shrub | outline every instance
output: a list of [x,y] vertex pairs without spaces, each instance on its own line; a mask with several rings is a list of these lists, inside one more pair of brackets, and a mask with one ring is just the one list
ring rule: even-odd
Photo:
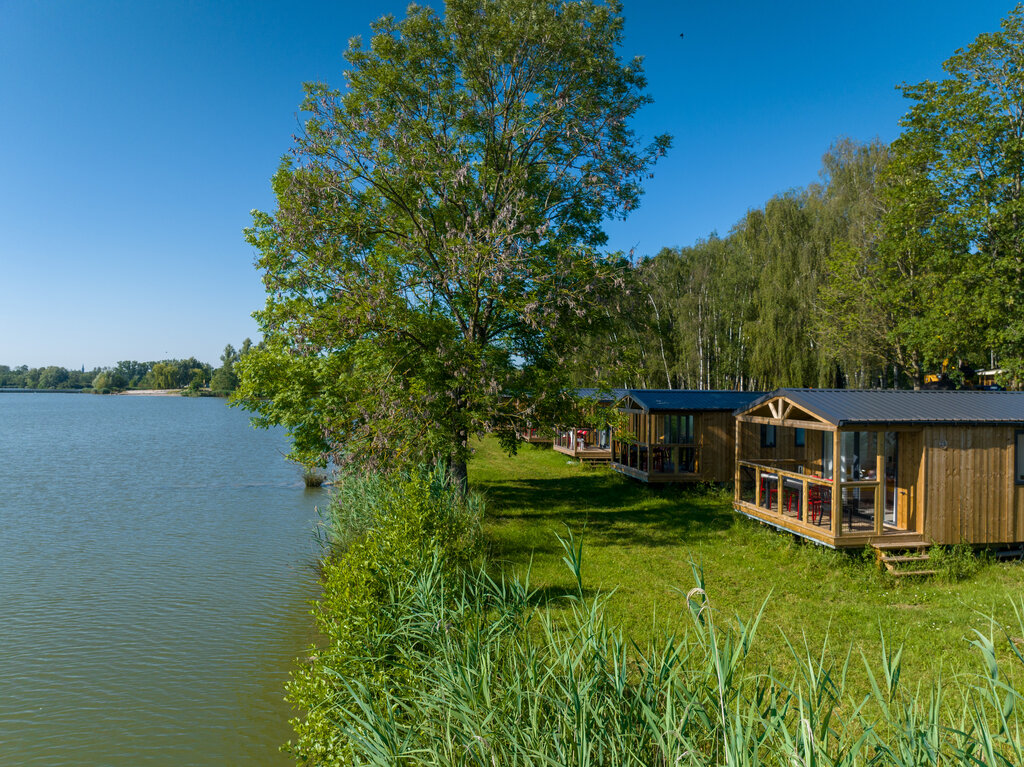
[[426,574],[451,580],[476,557],[479,548],[480,502],[454,488],[444,469],[422,470],[403,475],[350,475],[342,478],[336,487],[323,528],[322,596],[312,611],[324,642],[312,650],[308,662],[293,673],[288,692],[289,700],[304,713],[293,722],[298,738],[287,746],[299,759],[312,764],[345,764],[351,756],[351,737],[336,726],[339,711],[348,709],[353,685],[374,701],[408,686],[416,669],[403,661],[405,650],[397,645],[395,627],[409,600],[417,597],[416,585]]
[[966,580],[974,576],[980,569],[981,563],[972,546],[963,541],[950,547],[937,545],[931,547],[929,551],[929,564],[940,577],[950,582]]

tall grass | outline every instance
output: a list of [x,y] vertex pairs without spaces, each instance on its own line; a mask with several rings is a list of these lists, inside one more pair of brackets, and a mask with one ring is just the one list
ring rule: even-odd
[[[357,759],[349,739],[335,724],[333,710],[349,704],[349,685],[356,682],[371,700],[409,685],[413,669],[405,665],[405,639],[397,628],[407,616],[423,608],[417,601],[425,593],[418,586],[425,571],[455,583],[478,554],[481,505],[474,499],[454,490],[443,467],[404,474],[344,476],[337,482],[320,536],[325,553],[321,568],[322,595],[312,612],[323,641],[310,650],[309,660],[293,673],[287,697],[302,714],[292,722],[297,738],[285,747],[306,764],[347,764]],[[430,597],[445,600],[443,592],[433,591]]]
[[[543,595],[531,589],[528,579],[506,578],[466,555],[469,548],[446,548],[447,535],[421,535],[416,557],[400,546],[377,550],[374,569],[377,587],[372,615],[353,631],[360,636],[332,658],[318,657],[313,668],[327,694],[314,701],[318,728],[306,741],[300,756],[308,762],[371,765],[649,765],[810,766],[897,765],[1023,765],[1019,692],[1005,679],[1003,663],[1024,663],[1014,637],[976,632],[972,643],[979,661],[978,672],[910,689],[903,686],[901,651],[882,640],[880,658],[864,658],[792,642],[787,673],[753,664],[751,652],[770,613],[770,601],[748,619],[720,615],[699,567],[692,566],[693,587],[678,593],[678,607],[686,615],[686,630],[638,646],[604,618],[608,594],[589,594],[583,572],[584,546],[571,532],[560,540],[574,585],[567,594]],[[364,557],[363,542],[393,535],[403,496],[379,478],[372,493],[353,496],[336,519],[346,544],[339,563]],[[855,694],[845,681],[854,664],[863,665],[871,685],[868,694]],[[424,477],[405,479],[409,505],[424,510]],[[435,490],[460,522],[477,518],[442,488]],[[321,610],[324,622],[349,620],[346,611]],[[1024,602],[1015,607],[1020,636],[1024,638]],[[452,550],[464,553],[453,567]]]

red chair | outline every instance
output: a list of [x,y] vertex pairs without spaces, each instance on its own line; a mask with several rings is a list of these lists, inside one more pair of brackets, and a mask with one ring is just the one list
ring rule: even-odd
[[809,487],[808,496],[808,505],[811,516],[812,523],[819,525],[826,507],[831,508],[831,490],[817,485],[813,485]]
[[[767,478],[763,473],[761,476],[761,490],[760,494],[762,499],[767,498],[767,509],[770,511],[772,507],[772,496],[778,497],[778,479],[777,475],[769,475]],[[767,483],[773,477],[776,482],[776,487],[769,487]]]

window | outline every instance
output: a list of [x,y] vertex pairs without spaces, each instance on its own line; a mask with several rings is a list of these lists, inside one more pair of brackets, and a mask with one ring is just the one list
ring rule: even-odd
[[1015,434],[1015,483],[1019,485],[1024,484],[1024,430],[1017,430]]
[[693,415],[665,415],[664,438],[664,442],[668,444],[692,444],[694,441],[694,432]]
[[794,447],[804,447],[806,439],[805,429],[801,428],[796,428],[794,431]]
[[760,444],[762,448],[774,448],[776,445],[776,427],[773,425],[762,424],[760,428]]

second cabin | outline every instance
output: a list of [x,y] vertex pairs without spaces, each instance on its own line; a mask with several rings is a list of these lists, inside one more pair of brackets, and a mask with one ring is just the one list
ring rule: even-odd
[[682,482],[728,482],[734,478],[735,432],[733,411],[746,407],[763,393],[705,390],[646,390],[630,389],[619,401],[618,408],[625,416],[625,424],[615,431],[612,442],[611,469],[647,483]]

